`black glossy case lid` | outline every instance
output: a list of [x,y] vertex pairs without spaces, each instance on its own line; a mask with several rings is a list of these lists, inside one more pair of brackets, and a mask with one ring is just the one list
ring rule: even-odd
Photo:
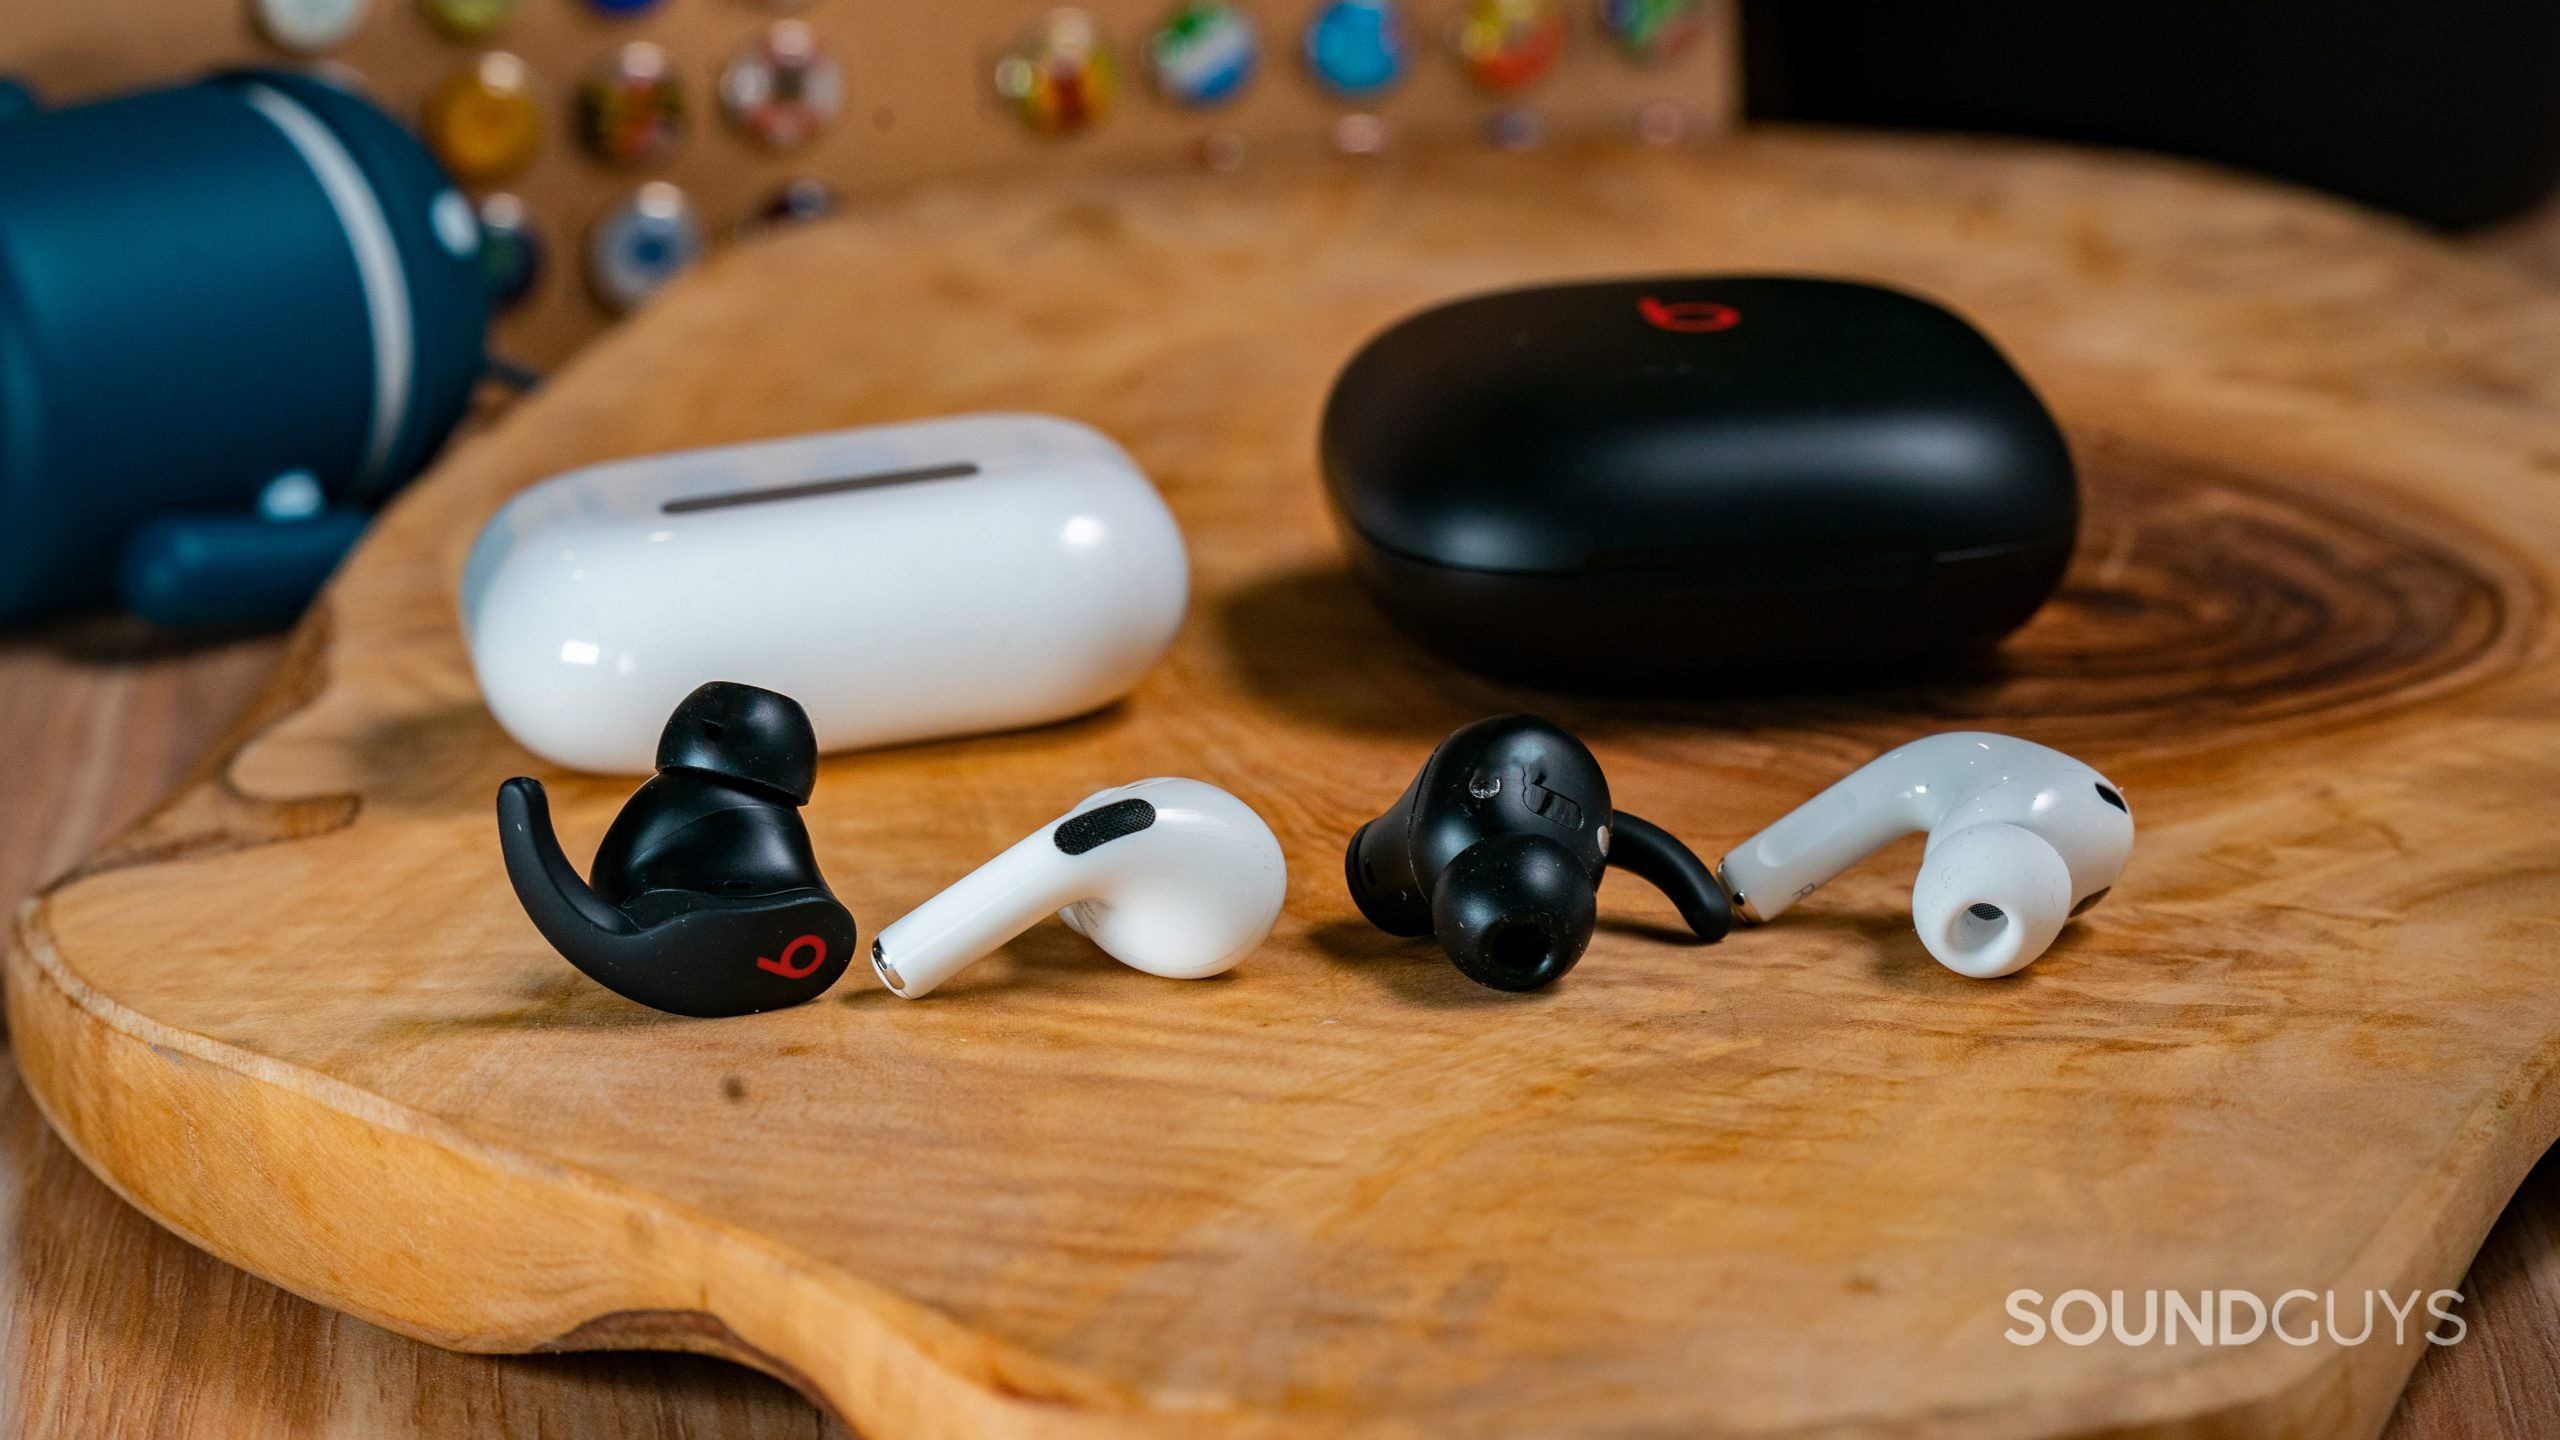
[[1363,541],[1409,558],[1461,569],[1525,574],[1675,568],[1797,551],[1957,554],[2066,539],[2077,526],[2077,485],[2064,439],[2029,385],[1984,336],[1948,310],[1907,294],[1863,284],[1790,277],[1690,277],[1550,286],[1465,299],[1412,316],[1369,342],[1339,376],[1323,417],[1323,465],[1338,513]]

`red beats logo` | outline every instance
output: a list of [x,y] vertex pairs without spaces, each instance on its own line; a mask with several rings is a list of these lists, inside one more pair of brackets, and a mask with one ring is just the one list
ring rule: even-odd
[[[806,978],[824,963],[826,958],[826,944],[819,936],[804,935],[793,940],[783,950],[780,959],[758,958],[755,964],[760,968],[791,979]],[[809,953],[805,963],[794,965],[793,956],[804,949]]]
[[1639,300],[1639,310],[1644,319],[1655,328],[1674,333],[1713,333],[1731,329],[1739,324],[1741,317],[1738,311],[1726,305],[1705,301],[1663,301],[1651,295]]

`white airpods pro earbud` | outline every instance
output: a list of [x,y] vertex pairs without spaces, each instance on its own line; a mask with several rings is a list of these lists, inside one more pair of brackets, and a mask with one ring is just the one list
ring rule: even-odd
[[1915,927],[1929,952],[1952,971],[1981,979],[2010,974],[2038,959],[2068,920],[2096,904],[2115,883],[2130,853],[2135,829],[2122,794],[2107,778],[2067,754],[2010,736],[1959,731],[1913,741],[1868,763],[1729,853],[1718,870],[1740,917],[1755,923],[1770,920],[1861,858],[1900,836],[1925,831],[1929,838],[1912,896]]
[[1132,968],[1171,978],[1202,978],[1227,971],[1263,941],[1278,917],[1286,890],[1285,860],[1277,839],[1252,808],[1217,787],[1191,779],[1157,778],[1099,792],[879,932],[873,948],[873,967],[888,989],[908,999],[920,998],[1054,911],[1071,928]]

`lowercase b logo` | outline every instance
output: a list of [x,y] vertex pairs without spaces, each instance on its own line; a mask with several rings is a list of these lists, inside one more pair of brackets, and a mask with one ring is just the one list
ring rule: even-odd
[[1741,314],[1730,306],[1708,301],[1666,301],[1649,295],[1639,299],[1639,312],[1646,322],[1658,329],[1675,333],[1713,333],[1731,329],[1740,323]]
[[[813,973],[826,960],[826,944],[822,938],[813,934],[797,937],[786,946],[778,959],[759,957],[756,961],[757,967],[791,979],[802,979]],[[807,957],[803,963],[794,964],[794,956],[805,951]]]

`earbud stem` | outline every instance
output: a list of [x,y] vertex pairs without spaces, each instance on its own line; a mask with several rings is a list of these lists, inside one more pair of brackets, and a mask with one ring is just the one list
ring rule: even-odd
[[959,971],[1075,900],[1072,870],[1062,865],[1048,826],[997,855],[913,911],[878,931],[872,951],[873,966],[886,987],[907,999],[922,998]]
[[1928,829],[1935,816],[1929,782],[1944,779],[1930,763],[1932,751],[1921,744],[1907,745],[1869,762],[1746,841],[1723,858],[1718,874],[1733,904],[1747,922],[1766,923],[1856,862],[1897,837]]

